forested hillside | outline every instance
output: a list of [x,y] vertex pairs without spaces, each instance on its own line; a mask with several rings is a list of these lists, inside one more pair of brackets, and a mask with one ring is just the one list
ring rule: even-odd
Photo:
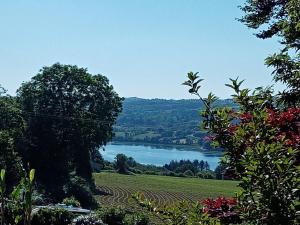
[[[195,99],[183,100],[146,99],[136,98],[126,98],[123,104],[123,111],[119,117],[116,125],[114,129],[116,134],[114,141],[144,142],[166,144],[186,144],[188,145],[193,144],[208,145],[202,140],[206,133],[200,129],[200,122],[201,118],[199,112],[203,106],[201,102]],[[227,99],[225,100],[218,100],[215,106],[233,106],[232,100]]]

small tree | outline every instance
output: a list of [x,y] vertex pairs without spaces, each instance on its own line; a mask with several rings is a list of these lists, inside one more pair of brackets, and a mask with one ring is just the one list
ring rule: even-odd
[[115,167],[118,171],[120,173],[128,173],[129,169],[128,162],[127,163],[128,159],[127,156],[123,154],[117,154],[115,158]]

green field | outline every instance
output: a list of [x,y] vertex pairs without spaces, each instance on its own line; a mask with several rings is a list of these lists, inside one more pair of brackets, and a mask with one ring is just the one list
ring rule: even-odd
[[125,204],[128,202],[128,198],[134,193],[138,191],[144,192],[147,198],[151,199],[159,203],[159,204],[170,203],[181,200],[196,201],[209,197],[226,196],[233,196],[238,189],[237,186],[238,182],[234,181],[213,180],[194,178],[184,178],[163,176],[151,175],[123,175],[116,173],[101,172],[103,173],[94,174],[96,184],[100,193],[97,197],[102,204]]

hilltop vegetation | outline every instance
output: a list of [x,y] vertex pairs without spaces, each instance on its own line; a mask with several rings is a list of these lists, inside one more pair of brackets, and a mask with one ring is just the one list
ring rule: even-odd
[[[203,104],[197,100],[193,99],[183,100],[146,99],[136,98],[126,98],[123,103],[123,110],[118,118],[116,126],[114,128],[116,135],[114,139],[116,141],[138,142],[142,142],[166,144],[199,144],[209,149],[209,145],[202,140],[207,134],[199,129],[201,120],[199,112],[203,108]],[[233,102],[230,98],[225,100],[218,100],[215,107],[234,106]]]

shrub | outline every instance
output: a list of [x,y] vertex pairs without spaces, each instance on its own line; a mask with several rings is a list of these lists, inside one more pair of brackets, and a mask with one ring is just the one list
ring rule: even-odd
[[167,172],[166,175],[169,176],[177,176],[177,174],[175,172],[171,171],[169,172]]
[[115,158],[115,167],[118,172],[121,173],[125,174],[128,173],[129,169],[128,161],[128,157],[126,155],[122,154],[117,154]]
[[73,176],[65,188],[64,188],[66,193],[73,196],[79,201],[81,206],[87,208],[97,208],[98,204],[94,197],[90,186],[88,182],[87,182],[82,178],[77,176]]
[[124,209],[120,207],[110,207],[108,208],[101,208],[98,212],[99,217],[101,218],[103,222],[108,224],[109,225],[122,225],[125,217],[126,213]]
[[177,176],[180,177],[186,177],[184,173],[177,173]]
[[62,203],[68,206],[79,207],[81,206],[79,201],[72,196],[73,197],[65,198]]
[[156,175],[156,172],[154,171],[152,171],[148,170],[150,171],[145,171],[144,174],[149,175]]
[[144,172],[140,170],[139,169],[131,168],[130,168],[130,171],[136,174],[141,174]]
[[5,221],[7,224],[11,224],[20,225],[24,224],[24,222],[21,216],[23,213],[23,208],[21,204],[16,204],[13,202],[8,202],[5,206],[4,213],[5,211]]
[[141,207],[157,217],[165,224],[174,225],[192,225],[196,224],[207,225],[220,225],[219,218],[215,217],[215,218],[209,216],[209,214],[203,211],[202,205],[198,202],[194,203],[183,201],[177,202],[173,204],[169,204],[164,206],[160,206],[145,197],[143,193],[139,192],[132,195],[132,199]]
[[37,189],[39,190],[35,190],[33,191],[32,200],[34,205],[47,205],[50,201],[51,203],[51,199],[47,198],[49,197],[45,195],[42,189],[43,188],[38,187]]
[[64,209],[63,209],[44,208],[40,209],[39,209],[37,213],[34,214],[32,218],[31,225],[62,225],[71,224],[73,217],[74,219],[74,214],[71,213]]
[[205,179],[214,179],[215,177],[215,173],[211,171],[201,171],[203,172],[198,172],[197,175],[197,177]]
[[229,198],[227,199],[223,197],[218,197],[218,198],[214,200],[209,198],[202,201],[202,202],[204,206],[203,211],[213,217],[217,217],[221,222],[223,224],[236,224],[241,222],[241,220],[239,216],[239,214],[236,210],[237,202],[237,200],[233,198]]
[[134,213],[130,215],[126,215],[123,221],[123,224],[126,225],[148,225],[149,223],[149,217],[146,215],[142,213]]
[[72,225],[104,225],[104,224],[100,218],[95,215],[87,215],[83,216],[80,216],[73,220]]
[[186,170],[183,174],[188,177],[193,177],[194,175],[194,173],[190,170]]
[[210,93],[206,99],[202,98],[198,92],[200,87],[199,82],[202,81],[197,74],[192,72],[188,74],[189,80],[183,83],[190,87],[189,92],[198,96],[205,106],[205,108],[201,115],[204,117],[203,127],[208,129],[213,146],[217,146],[223,148],[225,152],[224,163],[227,167],[223,177],[228,178],[239,179],[241,190],[239,194],[239,206],[244,220],[252,223],[274,225],[272,224],[288,225],[297,224],[297,212],[299,208],[299,177],[300,170],[299,163],[300,132],[297,126],[300,120],[300,108],[290,108],[284,109],[274,101],[273,91],[269,88],[256,88],[252,93],[248,88],[242,89],[241,87],[242,81],[235,79],[230,79],[232,83],[226,85],[234,90],[233,99],[240,107],[234,108],[227,107],[221,108],[213,107],[217,97]]

